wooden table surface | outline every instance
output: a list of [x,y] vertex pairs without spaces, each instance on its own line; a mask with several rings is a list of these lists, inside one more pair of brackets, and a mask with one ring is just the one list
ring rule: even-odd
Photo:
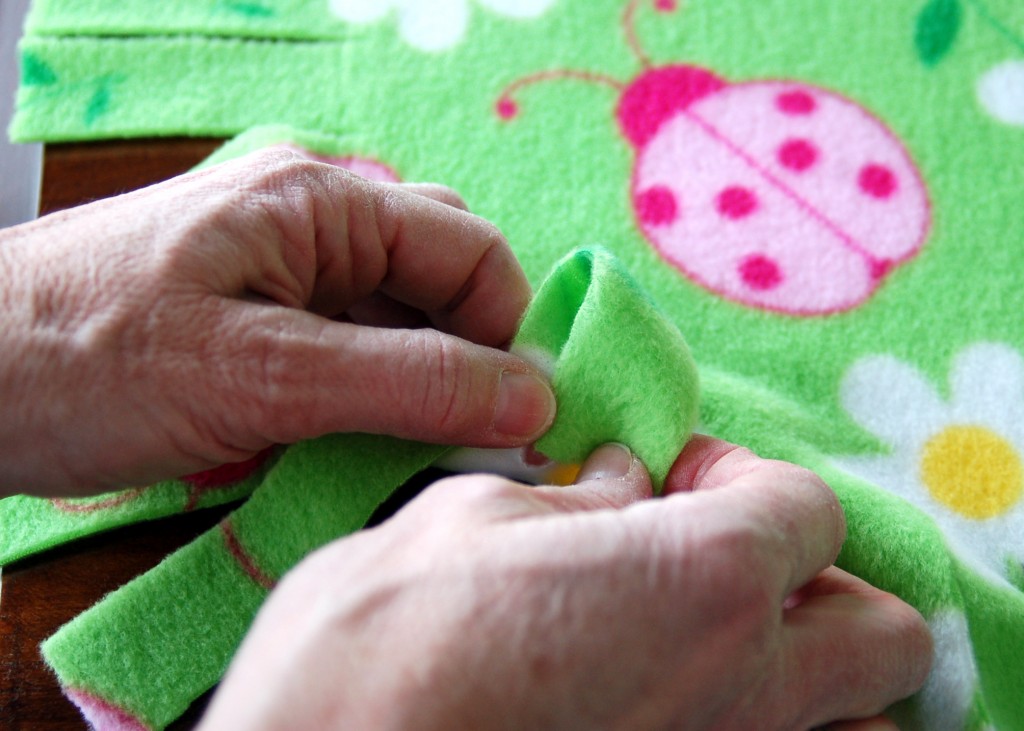
[[[84,540],[11,565],[3,570],[0,597],[0,729],[7,731],[51,731],[87,728],[76,709],[63,697],[52,675],[39,658],[38,644],[67,621],[128,580],[156,565],[163,557],[216,524],[228,510],[226,506],[129,527]],[[56,145],[46,147],[41,209],[44,214],[146,186],[186,171],[219,146],[219,140],[171,139]],[[202,700],[172,729],[191,729],[202,710]]]
[[143,187],[170,178],[187,171],[204,159],[222,143],[219,139],[173,138],[156,140],[135,140],[47,145],[45,149],[41,202],[41,215]]

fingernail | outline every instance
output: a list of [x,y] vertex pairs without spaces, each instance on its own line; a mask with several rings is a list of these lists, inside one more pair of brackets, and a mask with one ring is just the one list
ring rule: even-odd
[[504,435],[527,438],[540,436],[548,427],[553,419],[556,407],[554,395],[549,385],[539,378],[531,375],[505,371],[501,377],[493,424],[495,431]]
[[577,483],[588,480],[599,479],[617,479],[625,476],[631,469],[633,462],[633,456],[628,447],[617,443],[609,443],[600,447],[591,454],[585,462],[576,480]]

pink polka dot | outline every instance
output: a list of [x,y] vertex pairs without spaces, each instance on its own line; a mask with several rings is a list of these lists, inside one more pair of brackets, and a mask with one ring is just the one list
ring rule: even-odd
[[515,117],[518,113],[518,106],[515,101],[507,97],[503,97],[496,103],[496,111],[499,117],[505,120],[509,120]]
[[637,213],[641,221],[647,225],[660,226],[671,224],[678,218],[679,210],[677,199],[671,190],[665,186],[655,185],[636,195],[635,202]]
[[758,208],[758,200],[754,192],[745,187],[733,186],[723,190],[718,196],[716,203],[718,211],[725,217],[735,220],[741,219],[752,214]]
[[782,112],[789,115],[808,115],[814,112],[817,108],[817,104],[813,96],[808,92],[801,90],[794,90],[779,94],[776,98],[776,104],[778,109]]
[[783,282],[784,278],[780,267],[773,259],[759,254],[754,254],[741,261],[738,268],[741,278],[752,289],[758,291],[766,291],[776,288]]
[[785,142],[778,150],[777,157],[781,165],[796,172],[804,172],[813,166],[817,161],[819,154],[818,150],[814,144],[804,139],[792,139]]
[[897,190],[898,182],[894,173],[887,167],[876,164],[870,164],[863,167],[859,174],[858,183],[860,188],[865,194],[881,200],[890,198]]
[[676,0],[655,0],[655,9],[661,12],[671,12],[675,11],[677,7]]

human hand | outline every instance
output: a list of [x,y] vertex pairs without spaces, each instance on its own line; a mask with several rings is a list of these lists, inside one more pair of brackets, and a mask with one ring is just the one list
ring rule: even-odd
[[[669,475],[666,497],[652,500],[648,473],[620,447],[603,447],[587,463],[576,486],[529,488],[495,477],[475,475],[450,478],[430,488],[384,525],[324,547],[286,576],[265,605],[202,723],[200,731],[306,729],[693,729],[806,729],[839,720],[869,719],[922,685],[930,664],[931,640],[920,614],[900,601],[831,566],[844,537],[845,523],[835,495],[813,474],[789,464],[767,461],[720,441],[697,437],[688,446]],[[870,728],[862,721],[846,728]]]
[[466,211],[459,197],[441,186],[380,185],[284,151],[270,151],[117,198],[56,214],[0,233],[0,304],[5,312],[0,337],[0,494],[29,490],[41,495],[79,495],[172,477],[251,457],[267,446],[339,431],[384,433],[423,441],[494,447],[522,446],[542,434],[553,419],[554,399],[535,368],[499,349],[510,342],[531,295],[526,278],[497,228]]

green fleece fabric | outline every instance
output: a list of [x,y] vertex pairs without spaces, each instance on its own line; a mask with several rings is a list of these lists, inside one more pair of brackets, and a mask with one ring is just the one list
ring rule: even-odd
[[540,452],[559,462],[579,462],[602,444],[617,441],[627,444],[645,462],[657,492],[696,423],[698,411],[696,366],[678,329],[663,318],[614,258],[584,250],[564,260],[538,291],[516,338],[518,352],[554,364],[552,379],[559,406],[553,427],[535,445]]
[[142,488],[79,499],[42,499],[19,495],[0,500],[0,566],[72,540],[128,524],[222,504],[247,497],[261,481],[276,458],[272,449],[253,459]]
[[[587,241],[607,246],[687,338],[702,375],[701,430],[813,467],[827,477],[848,510],[850,534],[840,565],[908,599],[923,612],[936,638],[937,664],[923,692],[899,710],[905,728],[969,730],[1024,728],[1024,341],[1020,276],[1024,217],[1024,5],[1017,0],[383,0],[263,0],[241,3],[183,0],[157,8],[143,0],[37,1],[22,48],[22,82],[11,132],[17,139],[90,139],[157,134],[233,135],[255,125],[277,125],[259,144],[287,142],[376,176],[445,182],[504,231],[535,285],[571,247]],[[674,408],[652,384],[647,398]],[[310,133],[283,132],[280,124],[309,129]]]

